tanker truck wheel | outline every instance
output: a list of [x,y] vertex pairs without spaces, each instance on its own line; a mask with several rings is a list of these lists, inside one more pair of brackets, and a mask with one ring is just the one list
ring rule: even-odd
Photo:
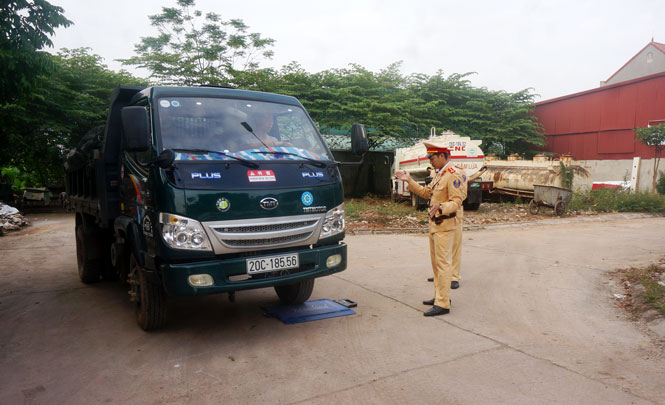
[[99,281],[101,274],[101,263],[97,254],[97,248],[94,238],[90,237],[90,231],[86,232],[83,229],[90,229],[82,223],[75,227],[76,252],[77,258],[78,274],[82,282],[87,284]]
[[529,212],[534,215],[538,214],[539,208],[538,204],[534,201],[536,200],[531,200],[531,201],[529,204]]
[[145,273],[139,265],[133,253],[131,253],[129,261],[129,269],[130,299],[135,305],[137,322],[143,330],[148,331],[162,328],[166,325],[167,305],[167,297],[161,285],[153,280],[151,276]]
[[566,203],[563,201],[557,201],[555,205],[554,210],[557,216],[563,216],[565,212],[566,208]]
[[415,193],[411,193],[411,205],[413,208],[418,209],[418,197]]
[[301,304],[308,300],[312,294],[314,283],[314,279],[312,278],[293,284],[281,286],[275,286],[274,288],[282,304]]

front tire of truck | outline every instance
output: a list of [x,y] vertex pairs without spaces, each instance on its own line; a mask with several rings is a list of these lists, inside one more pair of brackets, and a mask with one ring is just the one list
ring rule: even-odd
[[133,253],[131,253],[129,261],[129,281],[131,289],[129,290],[130,299],[135,305],[137,322],[142,329],[146,331],[154,330],[163,328],[166,324],[167,312],[167,297],[161,285],[151,278],[149,274],[146,274],[138,263]]
[[314,278],[308,279],[298,283],[281,286],[275,286],[274,288],[282,304],[301,304],[308,300],[312,293],[314,285]]
[[82,223],[76,226],[75,231],[76,246],[77,256],[78,274],[82,282],[86,284],[97,282],[100,280],[101,272],[100,273],[101,264],[100,260],[95,257],[97,257],[94,244],[95,240],[89,237],[89,231],[85,233],[86,226]]

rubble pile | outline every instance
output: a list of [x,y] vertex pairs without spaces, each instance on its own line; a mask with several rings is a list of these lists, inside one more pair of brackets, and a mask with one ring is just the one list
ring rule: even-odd
[[0,236],[9,231],[16,230],[24,226],[30,225],[29,221],[15,208],[5,204],[0,203]]

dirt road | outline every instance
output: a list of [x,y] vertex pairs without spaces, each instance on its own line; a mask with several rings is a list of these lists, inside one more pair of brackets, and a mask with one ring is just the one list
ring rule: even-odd
[[272,289],[237,293],[237,302],[231,305],[224,295],[173,300],[167,330],[147,334],[137,327],[125,289],[115,282],[84,286],[77,279],[72,215],[42,214],[32,217],[33,226],[0,239],[0,403],[460,403],[665,403],[665,357],[657,342],[665,337],[647,333],[625,317],[612,295],[615,290],[606,273],[616,268],[656,262],[665,252],[665,218],[624,215],[599,216],[588,220],[472,230],[465,232],[461,289],[454,290],[452,312],[444,317],[423,318],[421,300],[432,297],[426,235],[361,235],[348,237],[350,267],[343,273],[318,280],[312,298],[349,298],[358,302],[357,315],[290,325],[263,316],[259,306],[277,302]]

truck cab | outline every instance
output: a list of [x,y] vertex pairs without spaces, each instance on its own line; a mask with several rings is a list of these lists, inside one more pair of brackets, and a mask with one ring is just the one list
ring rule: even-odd
[[[298,100],[284,95],[211,87],[156,87],[140,88],[120,87],[114,94],[101,149],[92,153],[95,196],[77,192],[77,170],[68,170],[69,201],[77,210],[77,254],[81,279],[85,282],[117,277],[128,282],[130,299],[135,303],[138,323],[147,330],[163,327],[166,321],[166,296],[199,295],[227,292],[232,299],[236,291],[273,286],[282,303],[302,303],[311,296],[315,278],[343,271],[346,267],[345,221],[342,184],[338,166],[311,119]],[[353,143],[358,155],[367,151],[367,141],[363,126],[353,125]]]

